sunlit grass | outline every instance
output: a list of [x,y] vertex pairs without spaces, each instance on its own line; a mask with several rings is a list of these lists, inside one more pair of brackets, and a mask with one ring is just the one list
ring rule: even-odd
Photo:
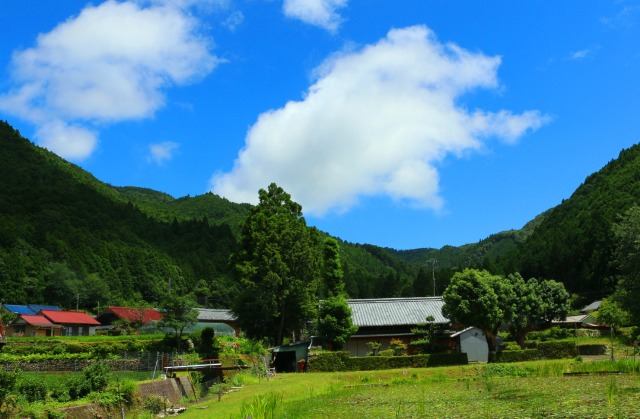
[[[477,365],[437,368],[335,373],[281,374],[269,381],[262,379],[260,383],[246,384],[242,390],[225,395],[220,403],[215,399],[209,399],[189,409],[182,418],[244,418],[242,408],[246,414],[250,406],[254,407],[253,412],[264,411],[266,416],[251,414],[254,419],[262,417],[295,418],[369,418],[466,417],[470,418],[483,417],[497,418],[506,417],[640,417],[640,381],[637,374],[605,375],[594,372],[611,370],[611,364],[560,360],[510,364]],[[575,365],[588,365],[594,374],[566,376],[562,374],[572,371]]]

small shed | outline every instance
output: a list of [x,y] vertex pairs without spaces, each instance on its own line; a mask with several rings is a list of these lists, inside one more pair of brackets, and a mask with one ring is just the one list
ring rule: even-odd
[[[452,334],[451,337],[459,343],[460,352],[466,353],[469,361],[484,362],[488,362],[489,356],[489,351],[485,336],[482,330],[472,326]],[[499,342],[497,338],[496,346],[499,346]]]
[[286,345],[278,346],[271,349],[272,355],[272,363],[277,372],[306,372],[308,359],[309,350],[312,344],[312,341],[305,341]]

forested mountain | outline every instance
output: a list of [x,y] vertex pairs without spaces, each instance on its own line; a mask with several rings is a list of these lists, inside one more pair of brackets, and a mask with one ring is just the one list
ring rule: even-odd
[[[57,304],[67,308],[94,308],[99,305],[159,301],[167,290],[179,293],[195,291],[200,304],[228,308],[236,290],[236,282],[228,262],[231,254],[237,247],[240,226],[250,208],[250,204],[236,204],[210,193],[193,197],[174,198],[164,193],[137,187],[114,187],[99,181],[89,173],[26,140],[8,124],[0,121],[0,300],[9,303],[38,303]],[[370,297],[412,295],[412,286],[417,268],[373,246],[364,246],[341,242],[341,250],[347,286],[352,297]]]
[[[156,303],[169,288],[175,292],[195,291],[201,305],[228,308],[237,288],[229,257],[237,249],[240,226],[252,207],[248,204],[237,204],[210,193],[192,197],[175,198],[165,193],[137,187],[116,187],[103,183],[84,170],[29,142],[5,122],[0,122],[0,297],[3,302],[57,304],[67,307],[93,308],[99,305],[141,301]],[[535,218],[522,229],[498,233],[478,242],[462,246],[399,251],[365,244],[353,244],[339,240],[346,290],[352,298],[415,296],[442,293],[454,271],[469,267],[484,268],[496,273],[506,274],[518,271],[524,276],[560,280],[573,293],[609,293],[613,288],[617,273],[611,263],[613,244],[612,223],[633,204],[640,202],[640,145],[621,151],[619,157],[586,179],[570,198]]]
[[569,291],[596,297],[611,292],[615,284],[618,272],[612,263],[612,257],[614,244],[613,239],[612,224],[634,204],[640,203],[640,145],[636,145],[620,152],[618,158],[609,162],[604,168],[588,177],[568,199],[549,211],[544,220],[524,243],[503,258],[503,265],[513,270],[518,270],[526,277],[550,278],[562,281]]

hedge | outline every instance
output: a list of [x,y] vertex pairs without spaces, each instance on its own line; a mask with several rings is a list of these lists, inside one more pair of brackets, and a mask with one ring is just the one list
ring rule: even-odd
[[499,352],[497,357],[497,361],[502,363],[530,361],[535,360],[540,358],[540,355],[538,349],[525,349],[523,350],[507,350]]
[[541,358],[548,359],[553,359],[572,358],[577,356],[578,354],[577,348],[574,341],[552,341],[548,342],[539,342],[537,346],[539,353]]
[[607,345],[595,344],[586,344],[582,345],[578,345],[577,350],[579,355],[604,355],[607,349]]
[[441,354],[425,354],[410,356],[393,356],[389,357],[381,356],[350,357],[348,352],[328,352],[315,355],[309,357],[308,368],[309,372],[359,371],[406,368],[419,368],[452,365],[463,365],[468,363],[467,353]]

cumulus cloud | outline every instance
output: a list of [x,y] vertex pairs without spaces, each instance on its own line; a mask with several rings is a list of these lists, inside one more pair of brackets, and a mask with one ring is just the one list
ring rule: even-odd
[[[165,89],[171,86],[191,83],[205,76],[220,62],[210,51],[211,45],[199,32],[199,22],[184,9],[185,2],[177,3],[180,7],[155,2],[146,7],[142,3],[108,1],[96,6],[88,6],[78,15],[56,26],[52,31],[40,35],[34,47],[13,53],[12,66],[13,89],[0,96],[0,109],[34,123],[43,144],[64,157],[78,159],[87,158],[95,148],[96,138],[86,126],[150,117],[165,104]],[[56,132],[46,133],[49,127],[56,127]]]
[[309,24],[323,28],[333,32],[337,29],[342,19],[337,10],[347,5],[347,0],[284,0],[283,9],[285,15],[292,18],[298,19]]
[[161,142],[163,143],[151,144],[149,150],[148,162],[154,162],[159,165],[163,163],[172,159],[174,151],[179,147],[179,144],[171,141]]
[[278,183],[300,203],[308,214],[321,215],[329,211],[346,211],[358,202],[360,197],[383,195],[411,205],[439,209],[444,204],[438,190],[439,179],[436,164],[448,155],[457,156],[469,151],[481,149],[488,138],[497,138],[512,144],[527,131],[537,129],[549,119],[534,109],[519,114],[508,110],[491,111],[466,109],[458,104],[458,99],[467,92],[480,88],[499,89],[497,70],[502,59],[466,50],[456,45],[440,43],[426,26],[390,30],[385,38],[360,50],[331,57],[316,70],[317,78],[302,100],[289,102],[281,108],[263,113],[249,131],[231,172],[215,174],[211,179],[212,191],[238,202],[257,202],[257,190],[265,187],[272,181]]

